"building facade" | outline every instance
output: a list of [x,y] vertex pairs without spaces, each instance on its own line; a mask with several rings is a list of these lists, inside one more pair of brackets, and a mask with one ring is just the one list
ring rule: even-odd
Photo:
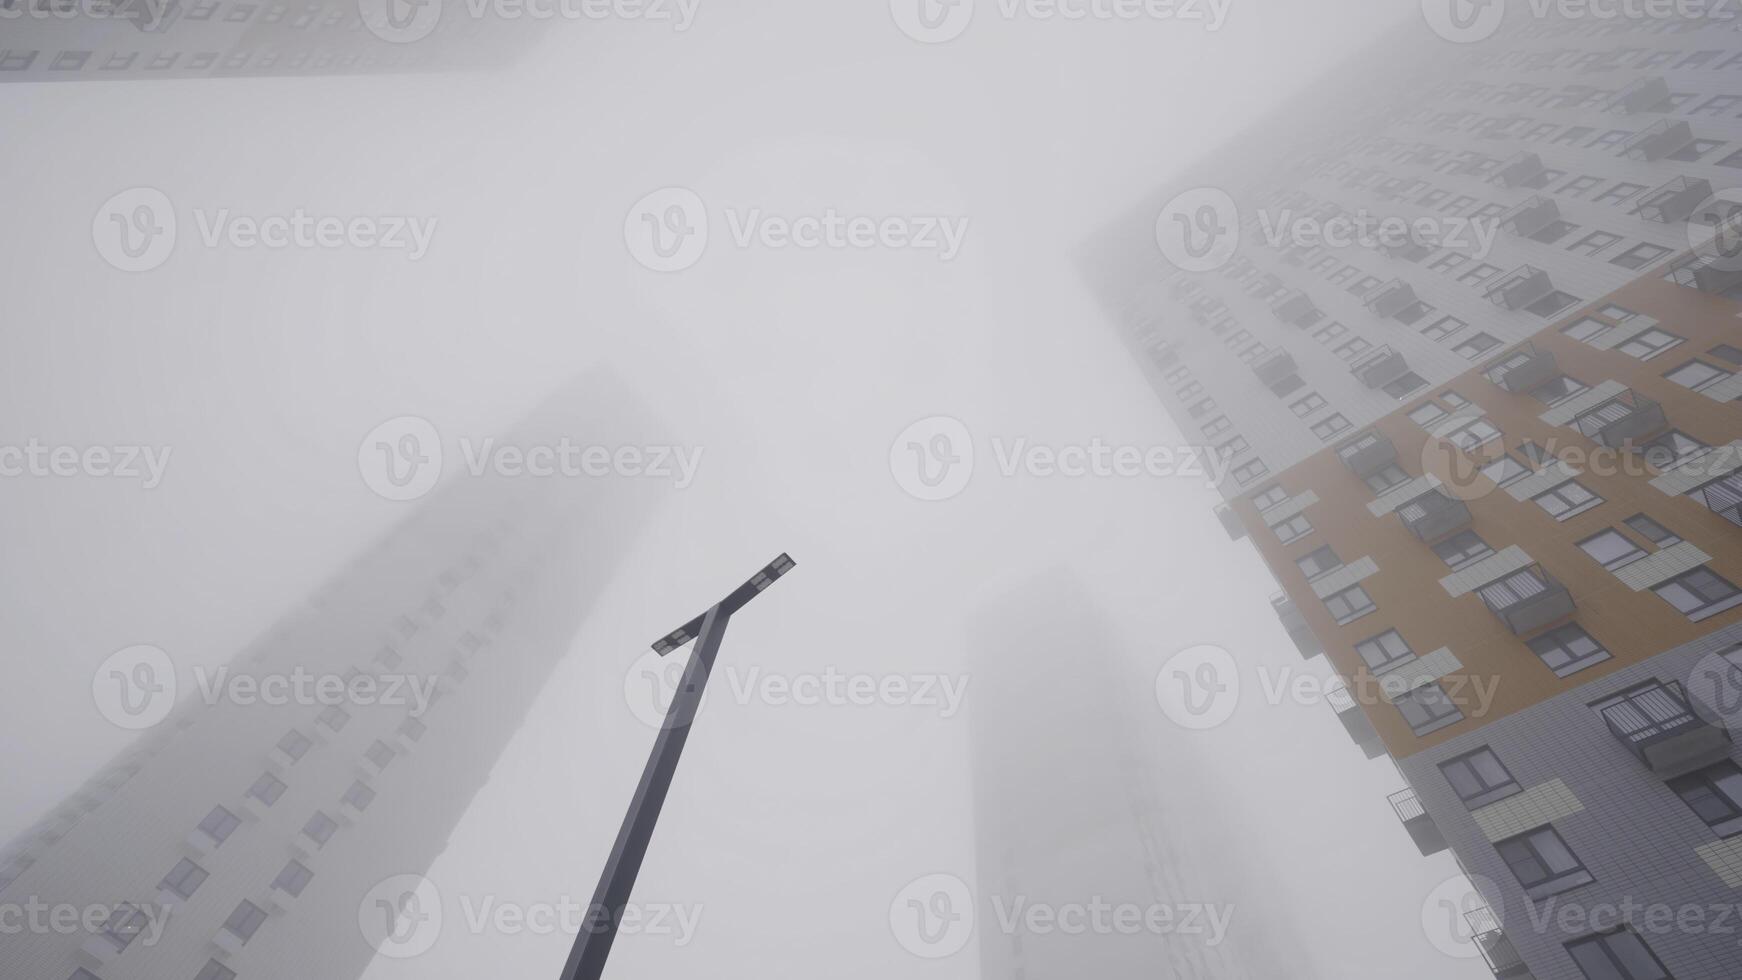
[[[429,896],[390,887],[401,876],[414,883],[438,855],[570,642],[582,617],[657,500],[622,480],[523,479],[489,476],[453,480],[439,488],[407,518],[229,663],[226,674],[266,686],[271,678],[342,678],[344,695],[278,699],[201,694],[245,689],[178,675],[178,706],[54,811],[0,853],[0,975],[45,980],[246,980],[359,977],[376,954],[411,939]],[[559,394],[502,441],[505,445],[549,445],[564,436],[603,443],[649,436],[611,379],[594,375]]]
[[1390,801],[1425,854],[1451,848],[1485,901],[1465,911],[1466,930],[1497,976],[1561,980],[1720,980],[1742,976],[1742,772],[1731,735],[1742,709],[1742,263],[1728,246],[1742,164],[1742,36],[1728,17],[1539,17],[1517,8],[1489,39],[1459,44],[1413,22],[1211,160],[1209,189],[1183,180],[1087,247],[1083,267],[1182,433],[1229,460],[1219,517],[1235,538],[1249,537],[1281,585],[1271,604],[1303,656],[1326,655],[1347,686],[1332,703],[1368,755],[1390,754],[1409,786]]

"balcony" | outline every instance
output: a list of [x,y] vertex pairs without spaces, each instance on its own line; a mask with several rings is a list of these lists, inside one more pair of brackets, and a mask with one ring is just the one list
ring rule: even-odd
[[1400,279],[1394,279],[1377,288],[1367,300],[1365,305],[1375,316],[1385,319],[1393,318],[1418,302],[1417,298],[1412,286]]
[[1600,710],[1613,734],[1658,776],[1668,779],[1723,760],[1729,756],[1730,740],[1727,731],[1704,720],[1691,709],[1679,683],[1655,683],[1630,691]]
[[1486,288],[1485,295],[1494,304],[1509,310],[1522,310],[1553,292],[1553,286],[1546,271],[1527,265],[1523,265],[1498,279]]
[[1388,438],[1374,431],[1367,431],[1337,449],[1337,455],[1358,476],[1364,478],[1396,460],[1397,456],[1395,446]]
[[1296,324],[1318,312],[1313,302],[1303,291],[1296,290],[1286,294],[1273,304],[1272,311],[1277,318],[1285,323]]
[[1515,634],[1521,636],[1563,619],[1575,612],[1575,604],[1567,588],[1538,565],[1533,565],[1512,572],[1475,590],[1491,612]]
[[1386,753],[1385,748],[1369,718],[1346,686],[1338,686],[1327,691],[1325,700],[1333,709],[1356,745],[1362,749],[1367,758],[1375,758]]
[[1323,648],[1296,605],[1286,593],[1278,593],[1271,598],[1271,603],[1279,620],[1304,659],[1309,659],[1323,652]]
[[1664,223],[1678,223],[1686,220],[1694,214],[1701,204],[1712,197],[1713,192],[1710,182],[1703,178],[1679,176],[1646,193],[1634,210],[1643,219]]
[[1247,533],[1246,529],[1239,517],[1230,506],[1224,504],[1213,508],[1216,516],[1231,540],[1240,540],[1246,537]]
[[1668,426],[1663,407],[1657,402],[1630,389],[1581,413],[1573,419],[1573,425],[1584,435],[1609,448],[1633,450],[1640,443],[1662,432]]
[[1522,151],[1501,163],[1491,180],[1507,188],[1519,188],[1528,186],[1544,172],[1545,168],[1540,158],[1535,152]]
[[1520,237],[1530,238],[1561,219],[1558,204],[1553,200],[1536,194],[1501,214],[1500,224]]
[[1266,387],[1273,388],[1281,381],[1296,374],[1297,370],[1296,362],[1287,350],[1278,348],[1267,353],[1255,360],[1251,366],[1255,375]]
[[1610,99],[1606,107],[1609,111],[1629,114],[1648,111],[1664,103],[1671,96],[1666,80],[1661,76],[1650,76],[1639,80],[1623,88]]
[[1502,980],[1530,980],[1531,976],[1528,966],[1504,932],[1498,918],[1486,905],[1465,912],[1465,919],[1470,929],[1472,942],[1481,954],[1491,972]]
[[1725,294],[1742,284],[1742,268],[1726,268],[1738,264],[1734,258],[1720,262],[1715,256],[1703,254],[1692,261],[1678,266],[1670,275],[1671,280],[1678,284],[1712,294]]
[[1398,512],[1406,528],[1424,543],[1431,544],[1469,526],[1472,520],[1471,512],[1465,502],[1435,489],[1402,505]]
[[1351,365],[1351,371],[1369,389],[1378,389],[1398,379],[1408,372],[1408,365],[1403,355],[1388,345],[1382,345],[1358,357]]
[[1695,491],[1696,496],[1701,499],[1710,510],[1734,524],[1742,527],[1742,473],[1732,473]]
[[1526,393],[1559,375],[1558,365],[1552,353],[1536,348],[1534,344],[1527,342],[1497,360],[1484,372],[1484,376],[1494,384],[1510,392],[1521,394]]
[[1413,789],[1406,789],[1389,796],[1389,801],[1423,856],[1429,856],[1447,850],[1447,843],[1431,817],[1427,813]]
[[1646,128],[1622,144],[1622,155],[1630,159],[1643,162],[1653,162],[1663,158],[1685,146],[1693,140],[1691,128],[1687,121],[1665,118]]

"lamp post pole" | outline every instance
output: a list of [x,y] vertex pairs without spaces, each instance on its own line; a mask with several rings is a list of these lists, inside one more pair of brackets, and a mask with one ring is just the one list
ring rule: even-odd
[[582,926],[561,975],[561,980],[599,980],[665,800],[731,615],[794,567],[794,562],[784,553],[720,602],[652,645],[662,657],[695,640],[697,644],[676,691],[602,873]]

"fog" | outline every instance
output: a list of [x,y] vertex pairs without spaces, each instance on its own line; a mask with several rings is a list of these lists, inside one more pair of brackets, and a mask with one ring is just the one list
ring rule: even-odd
[[[0,478],[0,617],[7,625],[0,723],[8,758],[0,840],[25,831],[136,737],[92,708],[92,675],[115,650],[149,643],[184,671],[223,664],[418,504],[375,493],[359,473],[359,444],[384,421],[416,416],[442,434],[451,481],[465,479],[458,441],[499,436],[550,393],[592,368],[610,370],[694,465],[687,477],[650,478],[661,498],[433,865],[449,922],[430,953],[374,959],[367,979],[557,975],[573,935],[466,926],[461,904],[587,902],[657,730],[635,712],[633,687],[649,646],[785,551],[798,566],[735,617],[634,895],[699,911],[687,934],[620,937],[609,976],[979,976],[980,949],[918,957],[891,935],[891,899],[926,874],[977,877],[971,717],[989,658],[973,658],[975,618],[1049,573],[1078,582],[1110,649],[1094,651],[1135,706],[1143,749],[1169,777],[1172,844],[1191,856],[1207,900],[1233,907],[1232,940],[1262,948],[1272,922],[1290,978],[1477,978],[1483,967],[1431,941],[1432,890],[1458,872],[1448,855],[1422,859],[1384,802],[1401,783],[1387,758],[1365,761],[1326,706],[1244,699],[1227,723],[1197,732],[1170,723],[1150,691],[1169,655],[1208,643],[1248,664],[1320,675],[1328,666],[1300,660],[1265,603],[1275,584],[1249,545],[1229,542],[1209,511],[1219,497],[1203,476],[1069,477],[1006,462],[1014,445],[1184,447],[1073,264],[1072,250],[1096,229],[1415,9],[1415,3],[1232,1],[1223,25],[998,17],[988,4],[959,38],[928,45],[903,34],[886,3],[700,3],[689,29],[625,18],[553,24],[512,64],[486,71],[9,85],[0,90],[8,226],[0,244],[6,303],[0,443],[166,448],[159,480],[33,476]],[[93,247],[93,221],[115,194],[143,186],[174,202],[177,247],[157,268],[122,272]],[[304,214],[405,218],[410,248],[246,246],[212,223]],[[708,246],[691,266],[662,273],[633,248],[639,201],[681,187],[706,202]],[[939,679],[938,703],[790,703],[756,684],[834,673]],[[977,464],[961,492],[937,501],[898,462],[941,416],[971,432]],[[929,244],[785,246],[769,219],[894,218]],[[1080,661],[1087,651],[1053,642],[1015,646],[1010,656]]]

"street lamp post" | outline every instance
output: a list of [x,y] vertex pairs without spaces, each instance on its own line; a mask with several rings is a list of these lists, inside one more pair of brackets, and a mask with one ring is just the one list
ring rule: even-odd
[[794,567],[792,559],[784,553],[718,603],[652,645],[655,651],[663,657],[695,639],[697,645],[670,705],[601,876],[581,930],[563,970],[560,980],[599,980],[670,785],[731,615]]

